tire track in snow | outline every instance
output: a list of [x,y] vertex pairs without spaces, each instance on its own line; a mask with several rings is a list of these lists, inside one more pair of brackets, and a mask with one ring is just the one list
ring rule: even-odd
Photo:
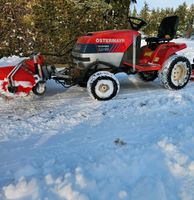
[[[194,84],[190,83],[185,89],[178,91],[171,91],[161,88],[159,89],[151,87],[147,92],[141,89],[136,91],[135,88],[131,93],[129,89],[127,93],[124,94],[125,90],[113,100],[105,102],[94,101],[84,94],[80,97],[75,96],[71,98],[69,96],[65,97],[64,94],[60,94],[55,100],[53,96],[45,96],[45,98],[35,98],[32,96],[25,99],[17,99],[0,106],[0,116],[4,120],[0,121],[0,125],[2,132],[0,136],[0,140],[2,140],[8,136],[12,138],[12,136],[15,137],[29,136],[35,134],[55,134],[61,130],[64,132],[84,122],[93,123],[96,119],[97,123],[105,117],[114,117],[119,109],[125,119],[129,115],[124,111],[127,110],[134,113],[134,116],[160,109],[167,109],[172,108],[171,112],[175,113],[172,109],[179,105],[184,106],[193,105],[194,99]],[[18,126],[21,127],[20,131],[16,130]]]
[[[31,111],[42,109],[40,108],[46,109],[53,108],[54,105],[58,105],[57,106],[61,104],[61,105],[65,107],[60,109],[66,109],[66,105],[68,108],[70,104],[71,106],[75,108],[80,107],[82,103],[84,107],[88,105],[85,104],[91,104],[96,103],[96,100],[92,100],[90,97],[86,96],[87,92],[81,98],[81,100],[79,96],[77,97],[62,97],[66,94],[58,96],[59,99],[55,99],[47,97],[47,96],[39,98],[41,99],[31,97],[27,99],[16,99],[12,100],[7,103],[4,101],[2,101],[2,106],[0,106],[0,116],[4,115],[5,114],[10,114],[14,112],[16,112],[21,109],[26,110],[35,109]],[[194,94],[194,82],[193,85],[189,83],[189,87],[179,91],[171,91],[161,88],[152,89],[147,91],[140,90],[130,92],[132,91],[126,89],[122,91],[123,92],[116,97],[116,98],[109,101],[107,102],[113,102],[121,100],[126,100],[133,101],[135,100],[140,101],[146,97],[152,99],[160,99],[160,97],[165,96],[172,96],[190,94]],[[79,101],[79,106],[78,104]]]

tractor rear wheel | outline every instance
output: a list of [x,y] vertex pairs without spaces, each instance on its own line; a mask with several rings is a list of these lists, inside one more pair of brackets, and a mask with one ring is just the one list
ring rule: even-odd
[[109,72],[105,71],[101,71],[94,73],[89,79],[87,84],[87,88],[90,96],[95,99],[102,101],[109,100],[115,97],[119,91],[120,87],[119,81],[118,80],[115,76],[115,75]]
[[149,71],[147,72],[140,72],[138,73],[138,77],[142,80],[146,82],[154,81],[158,76],[158,71]]
[[191,70],[191,65],[189,61],[186,57],[175,55],[171,57],[164,63],[164,64],[162,69],[159,72],[159,78],[164,87],[168,89],[177,90],[184,88],[187,84],[190,79],[192,68]]

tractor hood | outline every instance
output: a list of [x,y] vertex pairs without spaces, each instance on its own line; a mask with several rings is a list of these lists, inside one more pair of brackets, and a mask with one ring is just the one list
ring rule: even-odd
[[116,52],[125,52],[128,48],[130,46],[133,44],[134,36],[138,37],[140,35],[139,32],[131,30],[106,30],[108,31],[93,32],[89,33],[86,35],[79,38],[78,37],[77,43],[74,49],[75,52],[84,53],[92,53],[97,52],[101,53],[101,52],[105,53]]

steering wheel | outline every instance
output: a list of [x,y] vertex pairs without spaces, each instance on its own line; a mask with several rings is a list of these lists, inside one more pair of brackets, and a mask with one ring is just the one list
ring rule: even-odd
[[137,31],[141,29],[142,27],[147,25],[147,22],[140,18],[135,17],[131,16],[129,16],[128,19],[130,24],[132,28],[132,30],[133,30]]

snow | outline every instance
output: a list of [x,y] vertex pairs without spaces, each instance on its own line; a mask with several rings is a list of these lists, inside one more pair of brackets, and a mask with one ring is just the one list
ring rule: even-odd
[[[190,200],[194,199],[194,88],[194,84],[191,80],[185,89],[178,91],[170,91],[161,87],[158,80],[150,83],[144,83],[134,76],[127,76],[121,73],[118,77],[121,85],[121,91],[116,98],[110,101],[104,102],[95,101],[90,98],[86,90],[76,86],[66,90],[52,81],[48,81],[46,96],[38,97],[33,95],[23,98],[9,100],[0,99],[0,200],[7,200],[62,200],[108,200],[146,200]],[[180,39],[179,42],[187,42],[189,48],[181,52],[191,60],[194,56],[194,48],[193,41]],[[12,63],[12,58],[2,58],[0,64]]]
[[[189,57],[190,62],[193,63],[194,58],[193,54],[194,56],[194,41],[190,39],[187,39],[186,42],[187,45],[187,49],[182,50],[180,53],[184,54],[184,57],[185,55],[188,59]],[[185,43],[185,39],[179,38],[181,39],[174,40],[177,41],[180,43]]]
[[12,66],[16,65],[20,62],[24,60],[26,58],[22,57],[20,58],[16,56],[12,56],[8,57],[4,57],[0,59],[0,65],[1,67],[8,66]]
[[36,180],[34,179],[33,179],[29,182],[28,182],[22,177],[16,185],[13,185],[11,184],[6,187],[3,188],[4,194],[5,194],[5,198],[10,199],[25,199],[23,198],[31,199],[35,200],[39,198],[39,191]]

